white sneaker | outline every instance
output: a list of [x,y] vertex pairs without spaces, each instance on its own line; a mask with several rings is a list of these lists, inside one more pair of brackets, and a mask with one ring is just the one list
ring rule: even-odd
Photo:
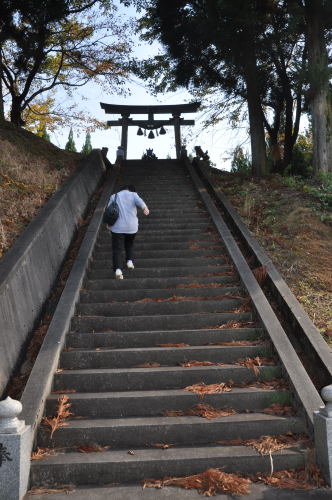
[[115,274],[115,278],[118,279],[123,279],[123,277],[122,270],[120,269],[116,269]]
[[133,270],[134,268],[134,262],[133,264],[132,260],[128,260],[127,263],[127,268]]

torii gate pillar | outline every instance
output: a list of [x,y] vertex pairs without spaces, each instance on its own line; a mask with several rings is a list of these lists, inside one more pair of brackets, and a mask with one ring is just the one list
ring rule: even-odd
[[176,156],[177,159],[180,159],[181,144],[181,140],[180,121],[180,114],[178,113],[173,113],[174,125],[175,142]]
[[[122,126],[121,141],[121,146],[124,152],[124,159],[127,159],[128,133],[128,126],[136,126],[147,131],[152,131],[165,126],[174,126],[176,158],[180,160],[181,154],[181,126],[192,125],[196,124],[194,120],[186,120],[181,117],[181,113],[193,113],[197,111],[200,105],[200,101],[191,103],[172,105],[120,105],[100,103],[101,107],[108,113],[120,114],[121,118],[117,120],[111,120],[107,122],[108,126]],[[135,120],[129,116],[132,114],[148,114],[148,120],[141,119]],[[154,114],[172,114],[172,118],[168,119],[155,119]]]
[[122,116],[122,124],[121,141],[121,145],[124,151],[124,159],[127,159],[127,155],[128,137],[128,131],[129,117],[129,113],[124,113],[120,116]]

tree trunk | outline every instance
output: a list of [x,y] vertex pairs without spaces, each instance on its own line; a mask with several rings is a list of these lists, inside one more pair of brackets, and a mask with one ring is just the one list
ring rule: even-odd
[[264,129],[264,117],[262,109],[258,82],[256,61],[253,46],[253,44],[250,44],[251,48],[247,52],[244,63],[244,68],[247,92],[247,99],[249,118],[251,142],[252,162],[252,167],[253,175],[259,177],[266,175],[267,169],[266,147]]
[[312,118],[313,140],[313,165],[315,174],[332,171],[332,109],[331,94],[329,88],[329,79],[328,56],[327,52],[322,19],[322,0],[305,0],[307,32],[308,59],[309,69],[310,93],[310,99],[309,106]]
[[21,99],[17,96],[12,96],[12,102],[10,116],[10,121],[14,124],[18,126],[23,126],[24,122],[21,115],[22,114],[21,103]]
[[0,119],[4,119],[4,110],[3,91],[3,85],[2,87],[3,79],[2,58],[2,55],[1,44],[0,47]]

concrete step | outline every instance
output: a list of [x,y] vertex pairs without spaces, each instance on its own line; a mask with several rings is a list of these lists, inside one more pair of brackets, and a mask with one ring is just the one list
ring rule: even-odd
[[[236,385],[242,383],[246,384],[257,380],[258,378],[252,370],[239,365],[227,365],[223,366],[208,366],[187,368],[177,367],[144,368],[120,369],[66,370],[56,373],[54,377],[54,391],[62,390],[74,390],[77,392],[98,392],[152,390],[171,389],[183,389],[188,386],[197,383],[214,384],[233,380]],[[272,365],[274,366],[261,366],[259,369],[259,379],[279,378],[281,375],[281,367]]]
[[136,347],[151,347],[156,346],[162,343],[185,343],[191,345],[204,345],[215,342],[225,342],[247,340],[251,341],[265,339],[263,330],[259,328],[239,328],[237,329],[220,329],[212,330],[204,329],[196,330],[140,331],[87,333],[81,332],[77,332],[67,335],[66,343],[67,347],[87,349],[112,346],[113,348]]
[[[69,397],[71,406],[70,411],[75,415],[86,418],[111,418],[129,416],[151,416],[162,415],[165,409],[186,410],[201,402],[201,398],[189,391],[171,390],[152,391],[134,391],[99,393],[71,393]],[[229,407],[242,412],[246,410],[255,411],[266,408],[274,403],[291,404],[291,396],[288,390],[266,390],[253,388],[235,388],[230,392],[226,392],[222,394],[206,394],[203,402],[216,408]],[[55,415],[58,402],[59,394],[51,394],[47,400],[46,415],[51,417]]]
[[155,220],[149,217],[145,217],[140,219],[139,228],[155,229],[162,228],[170,229],[174,229],[181,230],[179,229],[199,228],[203,230],[212,222],[208,218],[200,219],[192,219],[188,220],[185,218],[180,218],[176,220],[160,219],[159,218]]
[[[205,265],[209,266],[212,265],[216,266],[221,265],[226,263],[226,259],[221,255],[215,256],[201,257],[197,254],[195,257],[185,258],[178,258],[174,257],[168,258],[148,258],[144,259],[139,254],[139,258],[134,260],[136,265],[142,268],[154,268],[158,267],[160,268],[197,267],[195,266],[201,267]],[[94,259],[90,265],[90,269],[106,269],[113,265],[110,256],[106,260],[98,259]]]
[[[138,233],[135,239],[135,248],[138,249],[159,250],[170,249],[176,250],[184,248],[188,249],[190,247],[194,245],[196,246],[209,248],[217,246],[221,246],[223,249],[221,241],[215,236],[197,235],[193,238],[189,238],[179,235],[173,237],[167,236],[163,238],[159,236],[155,236],[148,240],[138,232]],[[98,242],[96,246],[96,250],[112,248],[112,238],[109,232],[98,238]]]
[[94,350],[80,350],[76,349],[62,352],[60,360],[60,366],[64,369],[75,369],[130,368],[146,363],[158,363],[163,366],[175,366],[191,360],[206,361],[221,363],[232,363],[240,359],[259,357],[272,357],[272,349],[270,344],[259,344],[252,346],[191,346],[179,348],[175,347],[125,348]]
[[228,286],[226,287],[195,288],[179,289],[175,288],[167,289],[144,289],[120,290],[82,291],[80,295],[80,303],[82,304],[86,303],[123,302],[148,301],[152,299],[161,300],[175,300],[176,297],[192,299],[199,298],[208,298],[221,297],[227,294],[230,295],[239,295],[243,293],[240,287]]
[[40,426],[37,441],[39,447],[71,447],[93,443],[103,446],[111,446],[112,448],[129,449],[147,446],[151,443],[174,443],[181,446],[189,446],[213,443],[218,435],[218,440],[251,439],[256,439],[263,435],[280,435],[288,432],[301,433],[305,431],[303,419],[296,417],[289,417],[273,415],[268,415],[261,413],[239,413],[228,416],[209,419],[194,416],[168,417],[133,417],[110,419],[66,419],[66,426],[57,429],[50,441],[50,427]]
[[[140,260],[144,262],[144,259],[157,259],[162,262],[168,259],[176,259],[178,260],[182,258],[187,259],[198,259],[196,258],[206,259],[215,257],[219,257],[225,259],[224,249],[221,247],[213,249],[200,248],[196,248],[196,245],[191,244],[186,248],[174,250],[165,248],[161,250],[157,250],[145,249],[134,247],[135,252],[139,257]],[[101,260],[108,261],[112,256],[111,244],[108,251],[99,250],[94,252],[94,262]],[[188,248],[192,245],[193,249]]]
[[[172,486],[166,486],[161,489],[151,488],[142,488],[142,483],[129,483],[127,484],[117,485],[106,487],[105,486],[89,487],[88,485],[75,487],[74,491],[70,491],[70,500],[165,500],[199,500],[199,495],[196,490],[190,490]],[[277,500],[331,500],[331,492],[329,488],[314,488],[307,490],[299,490],[279,489],[259,483],[252,483],[250,486],[250,493],[244,497],[247,500],[256,500],[260,499]],[[68,493],[59,493],[49,493],[47,498],[50,500],[68,500]],[[45,500],[45,495],[33,493],[26,496],[25,500]],[[217,493],[214,498],[217,500],[234,500],[227,494]]]
[[[235,473],[240,470],[244,474],[253,474],[258,471],[263,472],[270,472],[271,464],[269,455],[261,455],[251,447],[237,446],[198,446],[185,448],[171,448],[167,450],[141,448],[130,455],[127,450],[111,450],[94,454],[88,453],[61,453],[32,463],[31,472],[31,482],[37,486],[53,486],[63,484],[102,484],[135,481],[139,481],[145,478],[161,478],[169,476],[181,476],[198,473],[210,468],[222,468],[223,472]],[[305,452],[297,447],[286,449],[273,453],[274,470],[278,470],[304,466],[306,456]]]
[[[214,241],[212,242],[204,239],[189,241],[182,240],[174,241],[154,242],[156,241],[147,241],[138,234],[135,239],[135,244],[134,248],[143,251],[148,251],[153,252],[162,251],[178,252],[182,250],[195,251],[208,251],[210,250],[225,251],[225,248],[221,242]],[[106,241],[96,244],[94,252],[96,253],[108,251],[112,249],[111,239],[108,233],[104,239]]]
[[76,314],[80,316],[139,316],[143,315],[147,316],[154,315],[170,315],[195,314],[215,312],[232,311],[238,308],[244,304],[245,299],[225,298],[220,300],[216,299],[204,300],[205,301],[195,299],[189,300],[182,300],[166,302],[133,302],[129,304],[121,302],[105,303],[87,303],[79,304],[76,308]]
[[[161,288],[168,290],[177,287],[178,293],[180,293],[188,287],[194,289],[197,285],[202,287],[207,286],[221,285],[221,286],[237,284],[238,282],[238,277],[235,273],[223,276],[210,276],[202,277],[185,276],[145,278],[137,278],[133,277],[128,280],[115,280],[113,273],[110,279],[104,278],[104,277],[97,279],[86,279],[84,285],[84,290],[110,290],[138,290]],[[228,268],[228,272],[232,272],[231,268]]]
[[105,316],[77,316],[73,318],[71,326],[73,331],[92,331],[97,332],[116,331],[169,330],[187,329],[196,328],[210,329],[214,327],[216,328],[231,321],[235,321],[236,323],[252,321],[252,315],[249,313],[236,313],[218,312],[220,313],[186,314],[178,314],[173,316],[167,315],[143,316],[115,316],[111,317]]
[[[214,265],[196,266],[192,267],[188,266],[184,267],[163,267],[145,268],[139,266],[139,260],[136,260],[135,265],[136,263],[135,271],[123,269],[125,278],[127,279],[148,278],[166,277],[167,278],[189,276],[194,279],[200,277],[219,276],[232,271],[232,267],[220,265],[218,266]],[[114,280],[114,274],[112,269],[92,269],[87,272],[87,279],[92,280],[98,279],[113,278]]]

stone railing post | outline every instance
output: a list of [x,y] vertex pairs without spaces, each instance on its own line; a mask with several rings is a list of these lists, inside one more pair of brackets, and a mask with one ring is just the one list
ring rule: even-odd
[[31,438],[30,431],[30,426],[26,426],[24,421],[17,419],[18,415],[22,412],[22,404],[19,402],[8,397],[0,403],[0,498],[8,500],[21,500],[27,491],[30,467],[30,452],[31,454],[30,443]]
[[314,412],[314,429],[316,453],[316,457],[317,463],[320,468],[325,479],[330,486],[332,483],[332,384],[323,388],[321,392],[322,399],[326,402],[326,406],[321,407],[319,411]]

